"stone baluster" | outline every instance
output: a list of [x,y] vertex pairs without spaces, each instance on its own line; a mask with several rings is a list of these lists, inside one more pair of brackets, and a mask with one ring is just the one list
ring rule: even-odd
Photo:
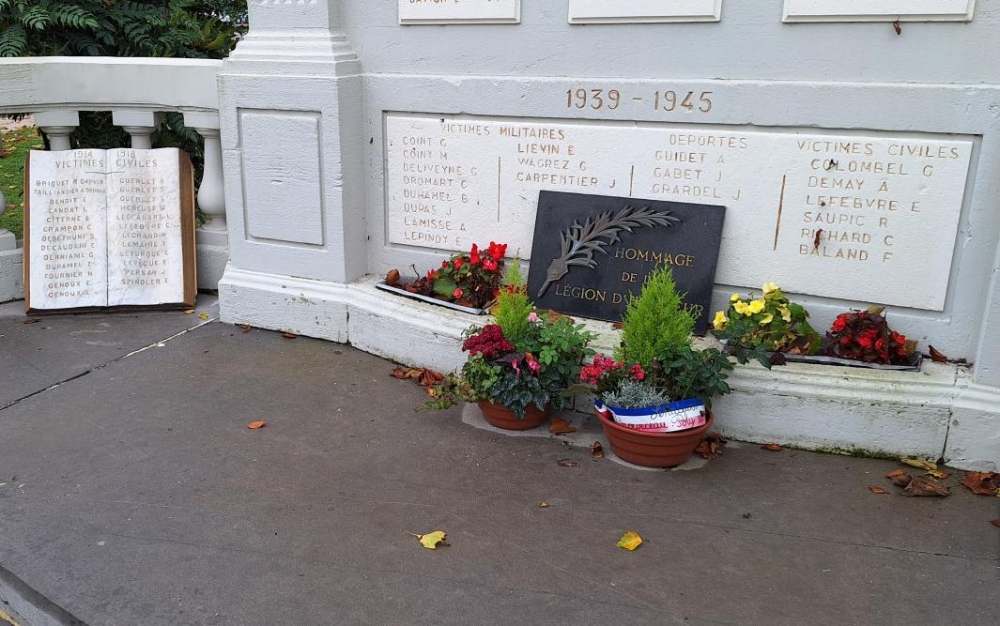
[[201,228],[205,231],[220,233],[224,235],[227,233],[226,208],[219,114],[213,113],[184,113],[185,125],[197,132],[204,140],[204,175],[197,197],[199,206],[205,215],[211,220]]
[[112,110],[112,116],[114,125],[121,127],[131,136],[131,148],[136,149],[151,149],[151,135],[163,120],[163,113],[151,111],[121,110]]
[[218,112],[190,112],[184,114],[184,124],[195,131],[204,139],[204,175],[197,194],[198,206],[210,220],[196,231],[198,252],[198,283],[200,289],[217,289],[229,259],[229,239],[226,215],[226,204],[220,130],[220,120]]
[[71,146],[69,136],[79,124],[79,112],[68,110],[55,110],[36,113],[34,115],[36,126],[45,134],[48,139],[50,150],[55,151],[70,150]]

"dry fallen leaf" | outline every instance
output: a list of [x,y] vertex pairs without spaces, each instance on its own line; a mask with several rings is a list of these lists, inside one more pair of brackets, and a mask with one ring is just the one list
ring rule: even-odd
[[445,541],[447,533],[441,530],[421,535],[406,531],[406,532],[412,536],[417,538],[423,547],[435,551],[438,545],[450,545]]
[[392,286],[398,286],[400,279],[400,272],[396,269],[391,269],[387,274],[385,281],[387,285]]
[[243,335],[250,332],[252,328],[250,324],[246,323],[242,323],[244,324],[239,324],[237,325]]
[[616,545],[621,548],[625,549],[629,551],[633,551],[643,543],[643,540],[640,535],[632,531],[626,531]]
[[928,471],[937,470],[937,466],[935,462],[927,461],[925,460],[907,457],[902,457],[900,462],[909,466],[914,467]]
[[592,458],[597,459],[604,458],[604,454],[603,447],[600,441],[595,441],[590,447]]
[[266,422],[262,420],[258,420],[260,421],[255,421],[248,424],[247,427],[249,429],[260,429],[266,426]]
[[1000,528],[1000,519],[995,519],[991,521],[991,524],[999,528]]
[[559,459],[556,464],[562,467],[576,467],[580,464],[570,459]]
[[888,493],[886,490],[880,487],[874,486],[868,486],[868,488],[872,493],[879,494],[884,494]]
[[707,434],[703,440],[699,444],[695,450],[702,458],[709,460],[713,459],[721,455],[723,449],[727,442],[718,432],[712,432]]
[[777,444],[771,443],[761,446],[761,450],[762,449],[770,451],[775,452],[783,450],[782,446]]
[[41,320],[37,318],[33,318],[25,320],[22,323],[25,325],[29,325],[39,323]]
[[550,433],[557,435],[566,434],[576,432],[577,429],[569,424],[564,418],[557,416],[552,418],[549,427]]
[[203,312],[197,316],[203,321],[208,321],[210,316],[209,317],[208,313]]
[[283,334],[282,332],[282,337],[288,339],[293,339],[297,338],[298,335],[295,334],[290,332],[284,332]]
[[444,375],[438,372],[428,369],[424,369],[417,379],[420,386],[429,387],[441,383],[444,379]]
[[990,472],[968,472],[966,476],[960,484],[968,488],[974,493],[978,495],[996,495],[1000,496],[1000,473]]
[[946,356],[937,350],[933,346],[929,346],[929,351],[931,358],[934,362],[945,363],[949,360]]
[[898,487],[906,487],[910,482],[912,478],[910,474],[900,469],[893,471],[885,476],[890,479],[893,484]]
[[187,309],[182,312],[186,315],[191,315],[195,313],[197,311],[196,310],[192,308],[193,309]]
[[904,495],[915,497],[944,497],[950,495],[949,489],[933,479],[922,476],[914,476],[904,490]]
[[541,502],[539,506],[541,508],[549,508],[550,506],[550,504],[546,502]]
[[947,479],[950,475],[950,473],[939,470],[931,470],[927,472],[927,476],[928,475],[938,479]]

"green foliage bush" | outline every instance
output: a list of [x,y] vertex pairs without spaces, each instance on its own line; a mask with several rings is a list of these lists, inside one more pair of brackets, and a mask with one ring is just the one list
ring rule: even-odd
[[622,346],[615,351],[615,359],[628,363],[638,363],[644,368],[650,368],[659,354],[673,347],[690,345],[692,332],[696,322],[696,315],[683,306],[682,294],[678,293],[671,269],[667,266],[659,266],[648,275],[640,295],[629,301],[622,323]]
[[535,308],[528,296],[526,283],[518,260],[514,259],[505,269],[502,284],[495,304],[490,311],[503,331],[504,336],[516,345],[526,337],[529,331],[530,323],[528,317]]

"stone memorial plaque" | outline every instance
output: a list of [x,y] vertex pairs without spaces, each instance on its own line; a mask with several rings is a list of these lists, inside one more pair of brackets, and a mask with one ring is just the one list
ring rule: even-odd
[[974,13],[975,0],[785,0],[783,22],[818,21],[971,21]]
[[401,24],[464,24],[477,23],[520,23],[520,0],[399,0],[399,20]]
[[720,21],[722,0],[569,0],[569,23],[621,23]]
[[[727,206],[717,277],[720,284],[756,288],[765,281],[775,281],[787,292],[938,311],[943,310],[973,146],[971,137],[886,133],[847,134],[811,128],[751,131],[722,126],[406,114],[386,114],[386,227],[389,243],[452,251],[490,240],[508,243],[510,252],[531,260],[537,195],[540,189]],[[927,245],[927,233],[935,233],[934,245]]]
[[108,251],[108,306],[185,302],[185,294],[181,188],[180,180],[181,172],[180,160],[176,156],[136,150],[109,153],[108,197],[109,201],[107,229]]
[[31,151],[26,168],[25,242],[26,306],[30,312],[115,306],[193,305],[196,294],[194,235],[194,193],[193,172],[188,156],[175,149],[145,150],[111,150]]
[[107,306],[107,234],[106,227],[107,203],[106,151],[102,150],[76,150],[56,152],[32,151],[26,168],[27,200],[30,210],[24,248],[30,259],[25,285],[30,286],[36,302],[45,302],[45,308],[59,309],[98,306]]
[[529,295],[538,306],[568,314],[619,322],[631,297],[638,294],[649,272],[658,265],[670,266],[679,291],[685,293],[685,304],[699,316],[694,334],[703,335],[707,332],[710,306],[725,213],[725,207],[621,197],[540,191],[529,275]]

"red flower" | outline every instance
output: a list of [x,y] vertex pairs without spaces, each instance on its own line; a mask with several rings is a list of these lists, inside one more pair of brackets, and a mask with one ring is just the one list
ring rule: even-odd
[[450,264],[449,263],[447,260],[442,262],[442,268],[448,268]]
[[840,332],[846,327],[848,314],[843,314],[838,316],[833,323],[832,328],[833,332]]
[[488,254],[495,260],[499,260],[505,257],[507,248],[507,244],[497,244],[491,240],[488,250]]
[[454,265],[455,269],[459,269],[462,265],[463,261],[462,257],[456,257],[454,260]]
[[881,352],[884,350],[886,342],[884,338],[878,338],[875,342],[874,346],[876,350]]
[[634,364],[630,370],[631,375],[635,378],[636,381],[643,381],[646,375],[640,364]]
[[454,298],[459,299],[464,295],[464,291],[460,288],[456,288],[452,294]]
[[897,344],[901,345],[905,345],[906,341],[906,337],[897,332],[893,331],[891,336],[893,341]]
[[870,348],[874,345],[876,336],[876,331],[873,329],[871,329],[866,331],[859,336],[857,340],[859,345],[866,349]]
[[473,244],[471,249],[470,256],[470,263],[473,265],[478,265],[481,260],[479,250],[477,244]]
[[482,264],[483,268],[489,271],[494,271],[497,269],[498,265],[496,262],[489,258],[487,258],[482,260]]

